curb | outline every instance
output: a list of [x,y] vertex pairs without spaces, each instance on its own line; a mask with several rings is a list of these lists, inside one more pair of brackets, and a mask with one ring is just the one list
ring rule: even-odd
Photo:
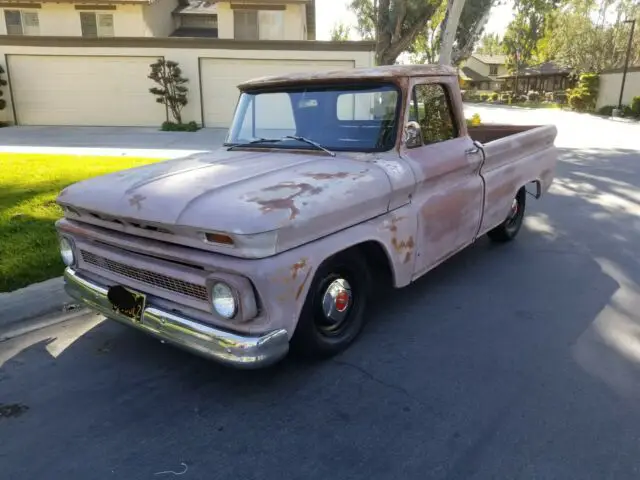
[[68,320],[78,315],[85,314],[88,310],[77,305],[74,300],[64,292],[64,282],[61,276],[8,293],[0,293],[0,341],[15,337],[48,326]]
[[67,313],[57,313],[34,318],[17,323],[12,323],[7,326],[0,329],[0,343],[41,329],[71,320],[92,313],[88,308],[77,308]]

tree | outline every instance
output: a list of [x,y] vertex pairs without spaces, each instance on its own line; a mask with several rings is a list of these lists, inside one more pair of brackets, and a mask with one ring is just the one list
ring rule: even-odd
[[480,54],[491,55],[497,55],[503,53],[503,47],[502,42],[498,34],[494,33],[495,34],[484,34],[480,39],[480,44],[475,51]]
[[424,31],[425,27],[440,5],[443,0],[351,0],[350,7],[357,17],[357,30],[363,38],[376,41],[376,61],[378,65],[393,65],[400,54],[408,50],[420,33]]
[[[454,64],[459,64],[471,55],[485,28],[492,7],[498,3],[498,0],[467,0],[462,12],[456,33],[456,37],[452,59]],[[445,17],[444,22],[448,21]]]
[[516,71],[530,64],[537,53],[538,42],[543,38],[547,27],[552,18],[552,14],[559,6],[562,0],[514,0],[515,17],[508,26],[503,41],[504,49],[507,56],[507,64],[511,71]]
[[[2,77],[5,73],[4,67],[0,66],[0,86],[4,87],[8,85],[8,84],[7,80]],[[5,99],[4,98],[0,98],[0,110],[4,110],[6,107],[7,103]],[[5,91],[1,90],[0,91],[0,97],[3,97]]]
[[[607,0],[601,5],[585,0],[573,0],[553,16],[553,21],[537,45],[538,56],[542,61],[551,60],[570,66],[578,73],[591,72],[599,72],[606,69],[620,67],[624,62],[629,34],[629,26],[621,21],[627,18],[640,18],[640,4],[622,1],[616,4]],[[640,36],[635,37],[630,62],[632,66],[640,61]],[[602,19],[615,17],[616,21],[612,23],[606,23]],[[616,8],[613,12],[608,11],[612,8]]]
[[442,23],[444,19],[446,10],[447,2],[443,1],[434,14],[428,21],[426,26],[418,35],[412,44],[409,46],[408,51],[411,55],[411,62],[415,64],[431,64],[436,63],[440,47]]
[[160,86],[149,88],[150,93],[157,96],[156,101],[159,103],[164,104],[171,113],[173,118],[177,124],[183,124],[182,120],[181,111],[188,102],[187,97],[188,89],[185,85],[189,81],[182,76],[182,72],[177,62],[169,61],[161,58],[151,65],[151,72],[147,77],[152,80]]
[[335,24],[331,31],[331,41],[348,41],[350,33],[351,27],[341,22]]

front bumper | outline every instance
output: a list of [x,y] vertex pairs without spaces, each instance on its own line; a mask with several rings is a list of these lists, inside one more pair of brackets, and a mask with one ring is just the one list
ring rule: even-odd
[[143,331],[162,340],[203,356],[231,366],[248,369],[264,367],[276,362],[287,354],[289,347],[287,332],[283,328],[258,337],[242,336],[215,328],[194,320],[150,306],[145,308],[140,322],[114,312],[107,296],[107,287],[96,282],[82,277],[70,266],[64,273],[66,292],[72,297],[108,318],[115,320]]

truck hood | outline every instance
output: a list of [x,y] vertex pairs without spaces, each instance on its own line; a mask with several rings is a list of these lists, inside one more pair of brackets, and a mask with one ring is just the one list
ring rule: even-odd
[[153,164],[90,179],[71,185],[61,192],[57,202],[61,205],[131,221],[240,235],[252,235],[276,231],[280,251],[312,240],[371,218],[388,211],[391,183],[385,171],[371,162],[359,159],[357,155],[343,154],[332,158],[323,154],[293,152],[278,150],[230,151],[221,150]]

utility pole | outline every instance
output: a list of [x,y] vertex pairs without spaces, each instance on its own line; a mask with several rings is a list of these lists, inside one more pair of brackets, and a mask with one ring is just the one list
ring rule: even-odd
[[453,44],[455,40],[456,33],[460,17],[466,0],[448,0],[447,11],[445,15],[446,20],[444,34],[443,32],[441,47],[439,57],[439,65],[451,65],[452,61]]
[[623,96],[626,78],[631,51],[635,25],[636,19],[626,20],[622,23],[630,23],[631,27],[625,61],[622,80],[620,94],[619,98],[618,109],[621,110],[622,106]]

